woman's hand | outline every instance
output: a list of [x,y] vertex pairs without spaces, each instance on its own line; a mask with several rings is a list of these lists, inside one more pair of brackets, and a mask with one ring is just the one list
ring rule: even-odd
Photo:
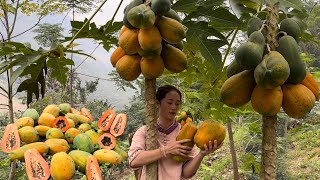
[[193,147],[189,147],[182,144],[184,143],[191,142],[191,140],[189,139],[186,139],[177,141],[171,143],[166,146],[165,145],[165,150],[166,154],[176,155],[180,155],[184,157],[188,157],[190,155],[192,148]]
[[212,141],[209,141],[208,145],[206,144],[204,144],[204,150],[200,151],[200,154],[203,156],[205,156],[211,153],[212,153],[218,149],[222,147],[223,143],[223,141],[218,147],[217,140],[214,140],[213,144]]

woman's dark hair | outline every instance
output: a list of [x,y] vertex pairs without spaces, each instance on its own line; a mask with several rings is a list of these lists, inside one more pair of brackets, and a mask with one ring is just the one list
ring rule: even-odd
[[180,98],[180,102],[181,100],[181,92],[175,87],[171,85],[166,85],[162,86],[157,89],[156,96],[156,101],[157,99],[160,103],[161,101],[161,100],[165,98],[166,94],[172,91],[176,91],[179,94]]

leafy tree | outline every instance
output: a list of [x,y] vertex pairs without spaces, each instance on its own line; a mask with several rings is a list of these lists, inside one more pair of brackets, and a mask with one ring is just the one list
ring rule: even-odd
[[45,47],[49,47],[54,44],[58,44],[62,42],[62,38],[65,37],[60,33],[65,29],[63,28],[62,28],[60,24],[55,24],[43,23],[45,24],[41,24],[34,30],[32,31],[38,33],[34,38],[40,45]]

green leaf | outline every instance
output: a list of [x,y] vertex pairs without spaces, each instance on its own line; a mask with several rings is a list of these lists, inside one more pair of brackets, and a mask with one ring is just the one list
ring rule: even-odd
[[73,61],[69,59],[63,58],[50,58],[47,62],[47,67],[52,68],[52,70],[51,75],[57,79],[62,85],[65,85],[67,78],[66,74],[68,71],[67,65],[73,65]]
[[205,7],[201,7],[196,11],[187,16],[184,20],[184,21],[189,20],[193,18],[197,18],[202,17],[208,18],[210,23],[214,25],[213,27],[220,26],[225,27],[229,27],[232,29],[234,29],[243,25],[243,23],[234,15],[230,13],[227,9],[223,8],[213,9]]
[[171,8],[176,11],[187,13],[190,13],[196,10],[197,8],[197,1],[195,0],[180,0],[178,1],[174,4],[173,4]]
[[[77,35],[76,39],[83,38],[91,38],[102,43],[104,48],[108,51],[109,51],[111,47],[115,46],[118,42],[118,40],[116,34],[121,28],[123,24],[121,23],[123,22],[115,22],[111,24],[110,25],[111,21],[108,21],[107,23],[99,28],[98,29],[95,23],[90,23]],[[77,32],[87,20],[87,18],[84,22],[78,21],[74,21],[71,23],[72,27],[72,32]],[[65,40],[69,40],[73,37],[66,37]]]
[[213,64],[215,68],[217,68],[221,67],[222,61],[222,56],[218,48],[221,47],[221,44],[226,44],[221,42],[223,41],[211,40],[202,40],[204,41],[199,41],[201,42],[199,46],[200,51],[202,55],[205,59]]
[[227,42],[225,36],[218,31],[211,27],[209,27],[207,22],[202,21],[196,22],[189,21],[184,24],[188,29],[187,33],[186,34],[186,39],[191,42],[195,40],[202,39],[207,39],[207,37],[211,37],[213,36],[218,38],[226,42]]
[[293,8],[299,11],[303,11],[304,7],[303,9],[303,5],[301,1],[299,0],[279,0],[280,4],[280,8],[281,7],[285,9],[289,8]]
[[256,11],[253,11],[253,9],[247,7],[244,5],[250,3],[250,7],[255,7],[257,6],[252,6],[253,1],[247,0],[246,1],[242,0],[231,0],[229,1],[231,9],[231,11],[237,16],[235,17],[241,18],[241,16],[245,15],[243,14],[251,13],[255,14]]

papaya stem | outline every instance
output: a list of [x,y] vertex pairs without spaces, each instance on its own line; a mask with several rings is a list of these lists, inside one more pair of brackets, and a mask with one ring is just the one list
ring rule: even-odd
[[270,45],[268,43],[267,46],[267,50],[269,54],[271,51]]

